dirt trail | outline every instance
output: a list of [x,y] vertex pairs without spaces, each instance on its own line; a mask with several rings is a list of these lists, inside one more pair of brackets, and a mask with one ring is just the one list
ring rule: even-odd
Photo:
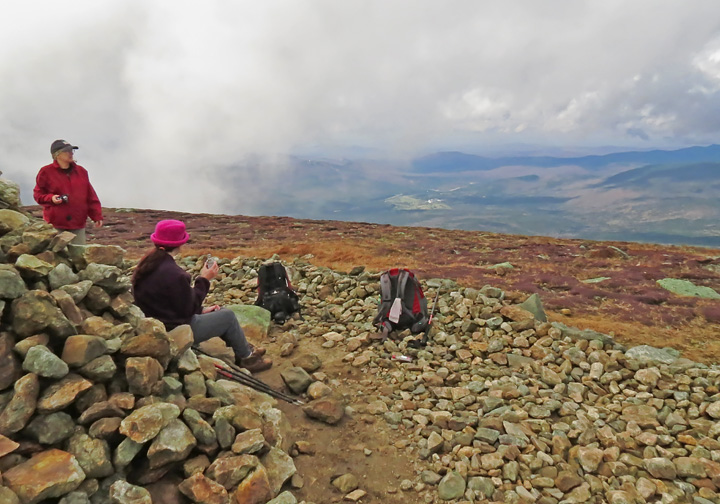
[[[328,425],[307,417],[301,408],[281,401],[278,406],[285,414],[292,426],[295,439],[308,442],[316,450],[314,455],[301,454],[294,458],[295,465],[304,482],[303,488],[292,491],[299,501],[304,500],[318,504],[342,501],[344,496],[330,483],[334,477],[350,472],[358,478],[359,488],[368,493],[360,502],[367,504],[375,503],[398,504],[419,501],[418,494],[411,490],[409,494],[400,490],[400,483],[406,479],[415,481],[417,476],[414,469],[419,460],[417,454],[407,452],[403,445],[406,438],[401,430],[394,430],[380,417],[358,412],[344,418],[337,425]],[[274,367],[256,376],[277,389],[287,391],[280,374],[282,370],[293,366],[292,360],[302,354],[315,354],[322,360],[322,366],[319,370],[326,374],[331,387],[345,397],[351,408],[366,403],[373,386],[367,386],[367,380],[372,380],[372,376],[342,360],[345,354],[342,348],[334,347],[330,349],[323,348],[318,341],[307,337],[301,340],[294,354],[285,358],[279,356],[280,346],[275,342],[283,332],[282,326],[273,326],[269,335],[269,341],[263,343],[274,361]]]

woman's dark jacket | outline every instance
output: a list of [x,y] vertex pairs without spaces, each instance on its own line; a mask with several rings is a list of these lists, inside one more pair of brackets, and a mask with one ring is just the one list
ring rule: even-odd
[[203,277],[198,277],[193,287],[191,283],[191,276],[176,264],[172,256],[168,254],[160,261],[156,269],[143,278],[132,287],[136,305],[140,307],[146,316],[155,318],[163,322],[168,331],[179,325],[189,323],[193,315],[201,313],[203,301],[209,291],[210,281]]

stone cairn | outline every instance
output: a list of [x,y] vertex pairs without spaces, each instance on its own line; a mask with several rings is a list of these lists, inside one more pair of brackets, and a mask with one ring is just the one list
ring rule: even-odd
[[271,397],[217,376],[214,359],[191,351],[192,335],[188,325],[167,332],[160,322],[146,317],[133,303],[121,247],[100,245],[70,246],[73,234],[59,231],[18,211],[19,203],[0,208],[0,504],[54,502],[62,504],[175,502],[291,504],[297,502],[291,493],[280,489],[296,472],[290,451],[290,425]]

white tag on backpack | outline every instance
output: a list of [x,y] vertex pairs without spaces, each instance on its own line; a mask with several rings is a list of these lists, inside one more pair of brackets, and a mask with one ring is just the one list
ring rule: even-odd
[[389,312],[388,320],[393,323],[398,323],[400,316],[402,313],[402,302],[400,298],[396,298],[393,303]]

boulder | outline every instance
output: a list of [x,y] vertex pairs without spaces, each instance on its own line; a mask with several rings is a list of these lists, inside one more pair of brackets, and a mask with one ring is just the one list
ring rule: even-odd
[[28,290],[24,281],[17,269],[11,266],[3,264],[0,264],[0,298],[2,299],[11,300],[20,297]]
[[33,372],[22,377],[15,383],[14,390],[12,397],[0,414],[0,434],[7,436],[17,433],[25,427],[34,413],[36,408],[40,386],[38,376]]
[[226,307],[234,312],[237,318],[239,323],[243,330],[247,339],[251,342],[257,343],[266,339],[270,326],[271,319],[269,310],[253,305],[230,305]]
[[27,461],[9,469],[3,473],[3,478],[6,485],[13,490],[24,504],[35,504],[48,499],[59,497],[76,489],[85,480],[86,476],[75,457],[70,453],[56,449],[52,449],[37,454]]
[[[18,211],[6,208],[0,208],[0,236],[4,235],[9,232],[16,230],[29,223],[29,218]],[[1,178],[0,183],[4,182]]]
[[121,422],[120,433],[126,436],[137,443],[143,443],[149,441],[159,434],[159,432],[173,420],[179,417],[180,413],[180,408],[174,404],[166,403],[156,403],[140,407],[134,411]]
[[69,373],[69,368],[66,362],[59,358],[44,345],[35,345],[28,350],[23,363],[23,370],[47,378],[62,378]]
[[55,300],[49,293],[38,290],[30,290],[13,301],[11,309],[13,321],[13,328],[19,337],[23,338],[44,331],[49,332],[52,336],[64,338],[71,335],[76,334],[76,329],[57,306]]
[[182,482],[179,486],[180,492],[192,501],[196,503],[211,504],[227,504],[228,500],[228,494],[226,489],[220,484],[203,475],[199,472],[194,474]]

